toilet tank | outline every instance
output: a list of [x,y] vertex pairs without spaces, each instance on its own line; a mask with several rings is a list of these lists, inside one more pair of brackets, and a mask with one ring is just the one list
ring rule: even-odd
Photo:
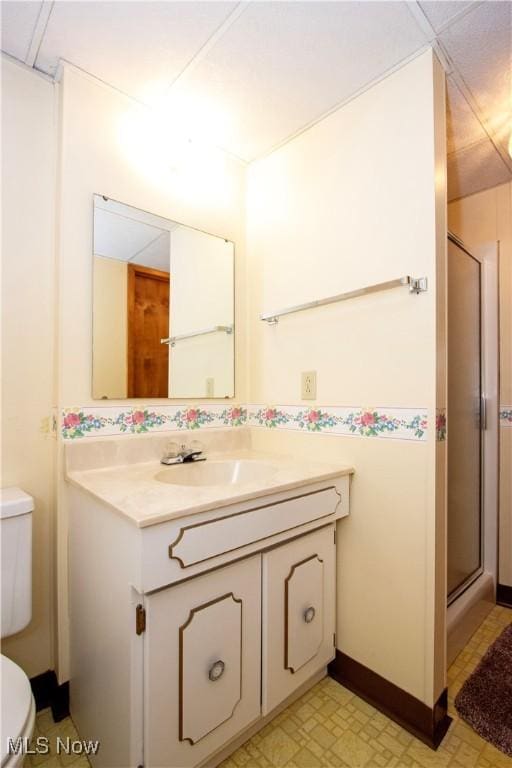
[[1,637],[5,637],[20,631],[30,622],[32,610],[32,512],[34,507],[33,498],[18,488],[12,487],[0,490],[1,578]]

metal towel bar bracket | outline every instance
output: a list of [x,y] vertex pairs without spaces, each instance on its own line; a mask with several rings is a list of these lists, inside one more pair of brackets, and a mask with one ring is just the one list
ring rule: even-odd
[[427,277],[414,278],[410,276],[405,276],[396,279],[381,283],[376,284],[330,297],[301,304],[274,312],[260,315],[260,319],[272,325],[277,324],[280,317],[286,315],[347,300],[353,298],[401,286],[408,286],[410,293],[418,294],[427,290]]
[[213,327],[197,331],[192,333],[179,335],[161,339],[160,344],[167,344],[173,348],[177,342],[186,339],[218,332],[224,332],[227,334],[233,334],[233,325],[225,326],[223,325],[213,326]]

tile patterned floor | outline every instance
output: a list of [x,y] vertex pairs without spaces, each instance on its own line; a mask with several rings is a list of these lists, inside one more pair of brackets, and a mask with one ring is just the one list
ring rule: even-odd
[[49,740],[50,754],[36,754],[30,755],[24,760],[23,768],[67,768],[71,766],[75,768],[90,768],[90,764],[86,756],[66,753],[57,754],[56,745],[58,736],[63,742],[69,737],[72,741],[80,739],[70,716],[56,724],[53,719],[50,708],[37,712],[33,744],[38,737],[45,737]]
[[[453,700],[464,681],[474,669],[489,646],[512,620],[512,610],[496,606],[454,662],[448,673],[449,695],[449,711],[454,720],[437,753],[431,750],[375,709],[329,678],[323,680],[248,741],[223,763],[222,768],[512,768],[512,760],[479,737],[469,726],[459,719],[453,705]],[[89,764],[85,756],[57,755],[53,752],[51,757],[32,756],[25,762],[26,768],[87,768]],[[78,738],[70,717],[55,726],[49,710],[43,710],[37,717],[37,732],[55,739],[57,735]]]

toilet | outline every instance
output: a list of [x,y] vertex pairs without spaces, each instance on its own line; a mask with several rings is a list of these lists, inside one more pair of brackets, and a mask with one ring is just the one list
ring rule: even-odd
[[[32,514],[34,506],[33,498],[18,488],[13,487],[0,490],[1,548],[1,638],[20,632],[30,622],[32,605]],[[1,682],[0,746],[1,768],[14,768],[23,764],[25,750],[33,734],[35,721],[35,703],[28,677],[21,668],[8,658],[1,654],[0,678]]]

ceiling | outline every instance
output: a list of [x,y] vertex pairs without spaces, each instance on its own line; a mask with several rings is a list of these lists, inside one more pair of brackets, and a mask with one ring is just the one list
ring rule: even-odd
[[95,256],[127,262],[169,272],[170,266],[170,233],[181,225],[177,223],[140,210],[122,203],[108,199],[99,195],[94,195],[94,217],[93,250]]
[[206,128],[208,140],[248,162],[272,150],[432,44],[447,70],[449,199],[455,199],[512,179],[512,160],[507,150],[512,123],[511,84],[511,4],[508,0],[411,2],[378,0],[288,2],[136,1],[68,2],[64,0],[2,1],[2,51],[53,77],[62,58],[142,102],[165,109],[180,120],[183,130],[196,138]]

